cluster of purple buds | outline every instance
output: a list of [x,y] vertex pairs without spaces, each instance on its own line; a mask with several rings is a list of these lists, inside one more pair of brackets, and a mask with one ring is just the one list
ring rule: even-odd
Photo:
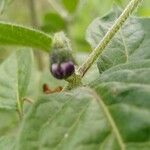
[[69,61],[64,62],[60,63],[56,63],[52,64],[50,69],[53,76],[58,79],[65,79],[72,75],[73,74],[75,70],[74,63],[73,62],[69,60]]

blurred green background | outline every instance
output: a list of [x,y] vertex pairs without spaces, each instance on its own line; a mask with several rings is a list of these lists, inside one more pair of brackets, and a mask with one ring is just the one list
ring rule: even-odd
[[[80,52],[86,52],[85,53],[90,51],[90,47],[86,41],[85,42],[85,37],[86,29],[92,20],[98,16],[102,16],[108,12],[114,4],[118,4],[123,9],[130,0],[72,0],[0,0],[0,20],[3,21],[20,24],[26,26],[31,26],[53,35],[53,33],[63,30],[65,31],[67,35],[71,40],[72,45],[75,53]],[[143,0],[143,2],[139,8],[135,13],[135,15],[140,16],[146,17],[150,16],[150,0]],[[2,62],[10,53],[16,47],[0,47],[0,62]],[[37,56],[39,63],[41,69],[43,69],[43,64],[46,62],[43,62],[42,58],[38,56],[47,57],[42,52],[34,54]]]

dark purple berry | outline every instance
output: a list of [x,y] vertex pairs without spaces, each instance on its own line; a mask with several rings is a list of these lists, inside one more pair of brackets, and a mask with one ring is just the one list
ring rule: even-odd
[[63,62],[59,64],[52,64],[51,68],[51,72],[54,77],[58,79],[63,79],[67,78],[73,74],[75,70],[75,69],[74,65],[72,61],[66,61],[68,62]]
[[64,78],[66,78],[70,76],[74,73],[75,70],[74,65],[72,61],[67,61],[69,62],[65,62],[61,63],[61,67],[63,71],[64,75]]
[[63,72],[60,66],[61,65],[54,63],[56,64],[52,64],[51,68],[51,72],[54,77],[58,79],[63,79],[64,75],[63,76]]

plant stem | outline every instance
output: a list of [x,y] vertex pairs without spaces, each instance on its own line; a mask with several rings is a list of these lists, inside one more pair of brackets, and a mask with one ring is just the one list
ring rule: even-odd
[[62,89],[62,91],[71,90],[71,89],[79,86],[80,85],[82,85],[81,78],[81,76],[77,74],[77,72],[74,73],[74,74],[67,79],[65,80],[69,83]]
[[17,91],[17,111],[19,115],[20,120],[22,120],[23,116],[23,104],[22,99],[19,98],[19,93]]
[[99,56],[111,40],[117,32],[122,26],[131,13],[136,9],[138,5],[142,0],[131,0],[131,1],[127,6],[120,16],[119,17],[115,22],[114,24],[109,30],[104,37],[93,51],[88,57],[83,64],[79,67],[77,71],[81,76],[82,78],[84,75],[94,62]]
[[33,104],[33,100],[32,100],[29,98],[25,97],[23,100],[24,103],[25,101],[31,104]]

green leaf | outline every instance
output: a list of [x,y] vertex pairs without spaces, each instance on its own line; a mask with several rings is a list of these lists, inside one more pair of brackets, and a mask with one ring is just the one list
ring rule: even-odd
[[150,60],[143,60],[136,62],[131,62],[126,64],[122,64],[112,68],[104,72],[95,82],[91,83],[91,87],[93,87],[104,102],[112,117],[113,121],[114,121],[120,136],[127,150],[148,150],[150,147],[149,140],[150,142],[150,133],[149,135],[150,127],[150,117],[149,119],[150,112],[149,107],[150,109],[150,75],[149,77],[150,71]]
[[42,25],[41,29],[46,32],[53,32],[51,33],[57,32],[61,30],[64,30],[66,27],[66,23],[65,22],[58,14],[50,12],[51,13],[47,13],[44,17],[43,21],[43,25]]
[[[144,0],[142,3],[142,4],[138,9],[136,12],[137,15],[140,16],[144,16],[145,18],[145,16],[149,17],[150,15],[150,1],[148,0]],[[127,5],[130,0],[115,0],[115,2],[123,8]]]
[[48,35],[38,30],[37,30],[30,28],[24,27],[19,25],[11,24],[3,22],[0,22],[0,45],[8,45],[23,46],[37,48],[43,50],[48,51],[50,50],[51,42],[51,37]]
[[7,136],[5,137],[0,138],[0,149],[3,150],[13,150],[14,148],[14,141],[15,137],[12,136],[8,137]]
[[62,0],[62,2],[65,8],[71,13],[72,13],[76,10],[77,6],[78,6],[79,0],[75,0],[71,1],[67,0]]
[[139,16],[145,16],[149,17],[150,15],[150,1],[149,0],[145,0],[144,2],[143,0],[143,4],[140,8],[137,13]]
[[[150,112],[148,108],[150,107],[150,103],[149,99],[150,95],[149,91],[150,89],[149,85],[145,85],[139,86],[137,82],[137,84],[128,83],[130,84],[115,82],[103,83],[97,82],[93,85],[93,89],[87,88],[80,88],[76,90],[69,93],[57,94],[53,94],[49,96],[44,96],[40,97],[38,101],[34,105],[29,113],[25,119],[18,139],[16,150],[20,150],[24,148],[24,150],[32,149],[59,150],[85,150],[83,149],[90,150],[96,149],[109,150],[123,150],[125,146],[127,150],[148,150],[150,147],[149,143],[149,139],[150,119],[149,118]],[[141,75],[141,80],[143,77]]]
[[16,53],[12,55],[5,61],[0,65],[0,72],[1,76],[0,77],[0,109],[16,109],[16,104],[17,102],[19,106],[19,102],[26,94],[30,78],[31,73],[32,61],[32,52],[31,50],[23,49],[16,52]]
[[[12,133],[12,130],[17,127],[15,126],[17,125],[19,120],[18,119],[18,113],[17,115],[16,111],[8,109],[0,108],[0,123],[1,121],[0,126],[0,138],[4,136],[5,135],[9,135],[7,134]],[[1,146],[0,148],[1,150]]]
[[134,62],[113,67],[112,70],[104,72],[95,82],[91,83],[91,88],[80,88],[68,93],[54,94],[47,96],[41,96],[37,102],[33,106],[23,123],[22,129],[18,138],[17,146],[16,150],[27,149],[42,149],[49,150],[47,149],[64,150],[85,150],[83,149],[91,150],[95,149],[110,150],[148,150],[150,147],[149,143],[150,139],[149,137],[150,125],[150,117],[149,119],[150,111],[150,91],[150,60],[144,60],[136,63]]
[[[30,80],[31,71],[33,58],[32,54],[32,50],[24,49],[23,49],[16,52],[3,62],[0,66],[0,75],[1,73],[0,80],[0,122],[1,120],[0,127],[0,137],[6,135],[7,135],[12,132],[15,127],[16,129],[16,125],[18,125],[19,119],[18,114],[16,110],[18,110],[20,114],[23,110],[23,98],[27,95],[27,91]],[[0,145],[0,149],[2,149],[1,144]]]
[[[38,101],[34,105],[29,113],[25,119],[23,123],[22,129],[19,138],[18,144],[16,149],[20,150],[24,147],[24,150],[33,149],[31,150],[38,149],[52,149],[50,150],[57,149],[66,150],[73,149],[71,150],[77,149],[75,150],[82,149],[94,149],[98,148],[102,138],[108,135],[110,131],[107,127],[105,120],[100,121],[103,116],[99,110],[99,106],[96,99],[89,89],[85,88],[82,88],[77,90],[72,93],[57,94],[53,94],[49,96],[44,96],[40,97]],[[99,128],[104,127],[104,129]],[[99,133],[101,132],[105,135]],[[102,126],[101,125],[102,122]]]
[[[49,150],[96,150],[100,149],[105,150],[150,150],[150,75],[150,54],[149,50],[150,36],[149,32],[150,30],[150,20],[145,18],[146,19],[131,18],[122,29],[122,34],[120,33],[115,37],[99,59],[100,65],[98,65],[101,73],[97,79],[85,87],[81,87],[71,91],[63,92],[58,94],[44,95],[39,97],[23,121],[23,123],[16,144],[16,150],[29,150],[27,149],[35,150],[40,149]],[[113,23],[115,17],[115,13],[112,13],[97,22],[103,22],[99,27],[96,23],[92,31],[89,40],[93,47],[95,47],[97,41],[101,39],[103,34],[107,31],[109,26]],[[102,56],[108,58],[104,62]],[[115,62],[107,65],[109,61]],[[102,28],[101,32],[97,31]]]
[[[100,73],[101,73],[109,68],[113,66],[115,66],[121,63],[127,63],[131,61],[137,60],[138,58],[143,59],[148,59],[150,55],[148,42],[149,40],[150,35],[149,30],[150,21],[149,19],[129,18],[125,24],[116,35],[113,39],[108,45],[102,53],[98,60],[98,66]],[[93,48],[97,46],[97,45],[108,30],[112,25],[114,21],[116,17],[117,19],[118,13],[113,11],[104,17],[102,18],[98,18],[95,20],[93,22],[89,27],[87,31],[87,39]]]

